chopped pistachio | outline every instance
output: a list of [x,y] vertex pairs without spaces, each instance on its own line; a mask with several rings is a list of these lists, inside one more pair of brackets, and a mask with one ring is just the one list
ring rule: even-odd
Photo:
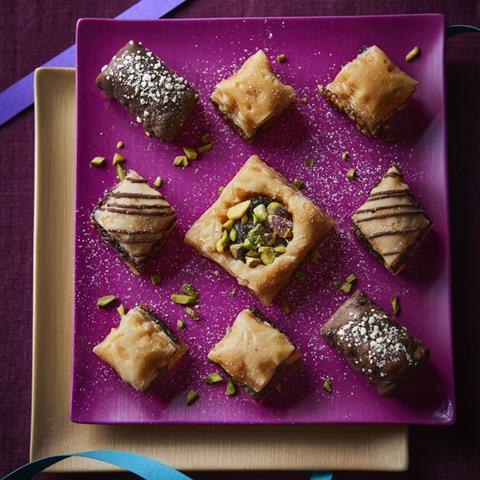
[[232,297],[236,295],[236,291],[237,290],[233,289],[231,290],[227,293],[228,295],[228,296]]
[[158,285],[161,281],[161,276],[158,274],[154,274],[150,275],[150,280],[153,285]]
[[246,265],[252,268],[253,268],[261,264],[262,263],[260,259],[251,257],[246,257]]
[[189,163],[188,164],[188,160],[186,156],[176,156],[173,162],[174,166],[187,167]]
[[281,301],[282,305],[282,309],[285,314],[287,315],[291,313],[291,307],[287,299],[286,298],[282,298]]
[[356,275],[352,273],[346,277],[345,282],[350,284],[354,283],[357,279],[357,277]]
[[236,391],[236,389],[234,383],[231,381],[230,380],[227,384],[226,391],[226,395],[231,396],[235,395]]
[[303,181],[299,179],[295,179],[293,182],[293,186],[298,190],[301,190],[303,188],[304,184],[304,182]]
[[251,240],[252,239],[246,238],[243,243],[242,246],[248,250],[250,250],[254,248],[254,246]]
[[262,247],[259,249],[260,253],[260,257],[262,261],[265,265],[269,265],[273,263],[275,259],[275,252],[273,248],[271,247]]
[[248,216],[245,214],[244,214],[241,219],[241,224],[244,225],[248,222]]
[[320,255],[317,249],[313,249],[309,254],[308,259],[313,263],[317,263],[320,259]]
[[108,295],[100,297],[97,301],[97,307],[102,308],[106,307],[110,305],[115,301],[117,300],[117,297],[114,295]]
[[216,244],[216,248],[217,252],[222,253],[225,251],[228,244],[228,233],[225,229],[225,231],[223,231],[221,238],[218,240]]
[[344,293],[348,293],[350,292],[352,287],[352,283],[349,283],[345,282],[339,287]]
[[413,60],[420,55],[420,50],[418,46],[416,46],[410,51],[409,51],[405,57],[405,59],[408,63],[409,62]]
[[212,149],[213,145],[212,143],[208,143],[208,144],[203,145],[197,148],[197,151],[200,153],[204,153],[210,151]]
[[391,303],[394,314],[398,314],[400,311],[400,307],[398,297],[395,295],[394,294],[391,298]]
[[157,177],[154,181],[154,185],[159,188],[163,185],[163,179],[161,177]]
[[183,284],[181,288],[182,293],[193,297],[197,297],[197,299],[199,295],[197,290],[189,283],[187,283],[187,282]]
[[308,101],[307,97],[302,97],[300,100],[301,103],[303,104],[307,104],[308,102]]
[[229,233],[229,237],[230,241],[235,242],[237,240],[238,234],[237,230],[235,229],[231,229]]
[[116,145],[117,150],[118,149],[122,149],[124,146],[124,142],[122,141],[118,141]]
[[276,56],[277,61],[280,63],[284,63],[286,60],[286,56],[284,54],[280,54]]
[[218,192],[221,193],[222,193],[225,187],[224,186],[220,186],[219,188],[218,186]]
[[183,152],[184,152],[187,159],[190,160],[194,160],[196,159],[198,155],[196,150],[192,147],[182,147]]
[[274,247],[275,252],[280,253],[285,253],[287,247],[285,245],[281,244]]
[[175,303],[183,305],[193,304],[197,301],[197,297],[192,296],[188,295],[178,294],[172,294],[171,296],[171,300]]
[[247,200],[231,207],[227,210],[227,217],[232,220],[236,220],[242,218],[243,216],[247,211],[251,203],[251,200]]
[[296,280],[300,283],[305,283],[305,276],[304,272],[300,271],[296,271],[294,275]]
[[105,157],[99,156],[95,156],[90,162],[91,165],[95,167],[99,167],[103,165],[105,161]]
[[198,313],[192,308],[188,306],[186,307],[185,308],[185,313],[195,320],[200,320],[200,317]]
[[125,178],[125,172],[121,165],[122,164],[117,163],[116,166],[117,176],[120,181],[123,181]]
[[246,257],[259,258],[260,258],[260,252],[255,250],[251,250],[246,253]]
[[218,383],[223,381],[223,379],[219,372],[211,372],[206,376],[205,381],[207,384],[211,384]]
[[276,388],[274,389],[278,392],[281,392],[283,388],[283,384],[281,383],[277,383],[274,388]]
[[210,135],[208,133],[204,133],[206,134],[201,135],[201,140],[203,144],[207,144],[210,143]]
[[178,319],[177,322],[177,327],[180,329],[184,329],[185,327],[185,323],[182,319]]
[[327,377],[324,381],[323,385],[323,389],[328,393],[332,393],[332,379],[329,377]]
[[222,224],[222,228],[228,230],[232,229],[234,224],[234,221],[232,220],[227,220],[226,222]]
[[115,153],[113,159],[113,165],[118,165],[116,164],[124,163],[126,160],[126,158],[120,154],[119,153]]
[[123,305],[122,303],[121,305],[116,308],[118,309],[116,309],[120,316],[124,316],[126,314],[126,310],[124,306]]
[[341,156],[343,161],[347,161],[349,157],[349,156],[348,152],[344,151],[343,151]]
[[310,158],[308,158],[304,160],[305,165],[311,167],[315,165],[315,160]]
[[267,210],[264,204],[259,205],[253,209],[253,213],[256,218],[259,222],[264,222],[266,221],[268,216],[267,214]]
[[318,89],[321,94],[324,94],[326,89],[325,88],[323,85],[318,85]]
[[267,207],[267,213],[270,214],[274,214],[276,210],[282,206],[279,202],[273,201],[269,203]]
[[356,178],[356,172],[354,168],[350,169],[346,172],[346,178],[350,180],[352,180]]
[[187,395],[186,402],[187,405],[189,406],[196,402],[199,396],[199,394],[198,392],[194,390],[190,390]]

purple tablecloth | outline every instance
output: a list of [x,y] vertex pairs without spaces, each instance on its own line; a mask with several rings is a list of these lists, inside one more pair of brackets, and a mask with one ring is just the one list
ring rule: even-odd
[[[476,252],[480,241],[480,223],[474,209],[479,202],[480,180],[480,103],[478,89],[480,82],[480,35],[471,34],[449,39],[447,47],[447,74],[451,211],[453,262],[453,311],[458,413],[456,426],[450,428],[412,427],[410,435],[411,465],[409,472],[401,474],[338,473],[336,479],[480,479],[480,363],[477,344],[480,338],[480,303],[479,299],[480,257]],[[0,253],[0,366],[2,370],[0,385],[0,476],[28,459],[30,420],[30,398],[33,195],[34,162],[33,155],[33,110],[29,109],[0,129]],[[132,4],[131,0],[120,0],[71,2],[67,0],[0,0],[0,91],[72,43],[76,19],[83,16],[114,16]],[[447,24],[466,23],[480,24],[480,0],[391,0],[385,1],[345,0],[191,0],[170,15],[179,17],[381,14],[391,13],[440,12],[446,13]],[[272,473],[228,474],[229,479],[297,480],[309,478],[306,473]],[[192,474],[195,480],[219,480],[226,478],[226,473]],[[103,479],[120,477],[102,475]]]

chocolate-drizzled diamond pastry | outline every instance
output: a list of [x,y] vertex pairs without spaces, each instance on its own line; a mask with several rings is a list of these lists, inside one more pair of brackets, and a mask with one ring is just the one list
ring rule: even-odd
[[156,253],[168,237],[176,222],[176,215],[175,211],[162,194],[148,185],[148,182],[134,171],[130,170],[126,174],[125,179],[108,191],[95,207],[91,217],[92,225],[100,232],[102,239],[111,245],[130,267],[133,273],[138,274],[143,267]]
[[112,329],[105,339],[94,347],[93,352],[104,361],[114,368],[123,381],[131,385],[136,389],[142,391],[146,391],[152,382],[163,375],[175,365],[187,351],[187,347],[164,322],[145,305],[139,305],[122,316],[119,326]]
[[376,46],[372,46],[362,51],[356,58],[348,63],[342,68],[333,81],[324,88],[320,87],[321,91],[335,108],[343,112],[353,120],[361,131],[370,136],[375,136],[381,129],[392,115],[403,107],[416,89],[417,81],[398,68],[382,50]]
[[399,386],[410,376],[412,372],[425,362],[429,356],[429,350],[423,343],[411,335],[405,327],[401,325],[382,308],[377,305],[358,289],[334,314],[321,329],[321,333],[325,340],[342,354],[352,369],[365,375],[371,383],[375,384],[379,393],[383,395],[393,395]]
[[273,71],[269,61],[263,50],[259,50],[245,61],[241,68],[230,77],[220,82],[211,95],[211,99],[220,112],[242,137],[248,140],[254,137],[258,129],[265,127],[269,124],[283,112],[295,103],[295,91],[291,86],[283,84],[277,77]]
[[215,261],[237,279],[238,283],[251,289],[264,304],[270,304],[279,291],[287,284],[292,274],[309,252],[333,228],[334,222],[298,190],[289,185],[285,178],[261,161],[255,154],[249,159],[225,188],[217,200],[192,226],[186,233],[185,241],[203,255]]
[[365,241],[375,255],[379,257],[389,271],[396,275],[402,270],[432,226],[431,221],[411,194],[409,187],[405,182],[399,167],[392,165],[377,185],[371,191],[366,202],[353,213],[352,218],[355,232],[361,239]]
[[186,80],[171,69],[159,58],[139,42],[131,40],[114,55],[109,64],[104,66],[96,81],[98,87],[104,91],[107,97],[115,99],[127,109],[144,128],[147,135],[153,135],[164,141],[171,141],[181,129],[191,114],[199,96]]
[[228,328],[225,335],[208,354],[209,359],[220,367],[240,386],[253,398],[257,400],[263,398],[268,386],[284,367],[298,361],[300,357],[300,352],[287,336],[274,327],[268,319],[257,309],[253,307],[242,311],[238,314],[232,326]]

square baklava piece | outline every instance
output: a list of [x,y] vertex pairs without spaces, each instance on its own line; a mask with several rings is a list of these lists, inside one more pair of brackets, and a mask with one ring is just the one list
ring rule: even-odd
[[139,391],[145,391],[155,379],[159,378],[174,366],[183,356],[187,350],[187,346],[170,330],[168,326],[145,305],[139,305],[122,316],[119,326],[111,330],[104,340],[94,347],[93,352],[104,361],[114,368],[123,381],[129,384]]
[[226,372],[236,384],[240,386],[253,398],[258,400],[264,397],[268,386],[280,373],[281,369],[298,361],[300,357],[300,352],[287,336],[274,327],[264,315],[256,308],[242,310],[236,318],[232,326],[228,328],[225,335],[208,354],[208,358]]
[[284,111],[295,104],[295,92],[293,87],[284,84],[277,78],[265,53],[261,49],[248,58],[239,70],[230,77],[220,82],[216,87],[212,95],[211,99],[220,112],[242,137],[248,140],[254,137],[258,130],[267,126]]
[[408,330],[360,291],[356,291],[336,312],[321,329],[321,334],[327,342],[343,355],[352,369],[365,375],[371,383],[375,384],[378,392],[383,395],[394,395],[401,384],[420,366],[429,358],[429,350],[423,343],[411,335]]
[[168,237],[176,222],[176,212],[161,193],[148,185],[148,182],[134,171],[130,170],[122,181],[106,192],[104,196],[96,206],[91,216],[91,223],[100,233],[103,240],[112,246],[119,255],[129,266],[134,273],[138,274],[148,261],[153,258]]
[[371,191],[365,203],[358,208],[352,215],[354,230],[359,238],[363,240],[374,254],[382,261],[388,270],[394,274],[398,274],[412,256],[433,225],[431,221],[411,194],[409,189],[398,166],[392,165],[380,181]]
[[251,289],[264,304],[270,304],[281,288],[285,286],[293,273],[308,253],[333,228],[334,222],[298,190],[288,184],[285,178],[261,161],[255,154],[249,159],[225,188],[217,200],[192,226],[186,233],[185,241],[203,255],[215,261],[237,279],[238,283]]
[[198,95],[186,80],[170,68],[158,57],[139,42],[132,40],[119,50],[107,65],[103,67],[96,80],[97,86],[104,91],[107,97],[115,99],[126,108],[143,127],[147,135],[152,135],[164,141],[172,141],[190,116],[196,103]]
[[409,76],[393,63],[387,55],[378,46],[372,46],[363,50],[356,58],[345,65],[337,75],[334,80],[325,87],[320,87],[321,91],[335,108],[343,112],[353,120],[361,131],[370,136],[376,136],[390,117],[404,106],[417,87],[417,81]]

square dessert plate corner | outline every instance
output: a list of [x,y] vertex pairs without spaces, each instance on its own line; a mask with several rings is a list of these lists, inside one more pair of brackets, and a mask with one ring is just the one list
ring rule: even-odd
[[[79,21],[77,33],[77,100],[74,343],[71,420],[82,423],[249,424],[391,423],[448,424],[454,422],[454,385],[452,365],[449,228],[447,186],[446,129],[444,69],[444,18],[440,14],[356,17],[253,18],[132,21],[89,19]],[[226,185],[251,154],[255,154],[289,179],[301,178],[305,184],[304,193],[336,220],[336,230],[319,246],[320,262],[303,262],[305,284],[292,280],[281,294],[292,306],[292,314],[284,315],[279,303],[260,309],[301,348],[304,371],[287,375],[282,391],[261,405],[242,394],[227,398],[223,384],[210,386],[202,380],[213,368],[205,357],[240,310],[259,302],[217,266],[196,254],[182,242],[186,230],[217,199],[219,186]],[[398,319],[431,349],[430,363],[415,376],[402,397],[383,399],[363,377],[349,370],[344,361],[320,338],[319,329],[347,297],[331,285],[333,279],[343,279],[351,273],[357,274],[359,287],[378,304],[389,309],[391,295],[398,295],[402,309]],[[90,168],[89,161],[98,154],[111,159],[118,141],[125,143],[126,166],[152,181],[159,175],[165,180],[162,192],[177,211],[178,225],[165,246],[143,275],[134,276],[90,226],[89,217],[96,201],[116,182],[115,169],[109,160],[103,169]],[[94,83],[97,75],[114,54],[130,39],[139,40],[186,79],[200,94],[199,106],[177,140],[168,144],[145,136],[141,126],[118,104],[106,98]],[[176,367],[153,393],[141,394],[120,380],[114,371],[91,352],[119,320],[116,309],[97,309],[96,300],[106,294],[116,294],[128,309],[141,302],[148,304],[174,329],[178,318],[184,318],[188,328],[178,334],[190,347],[188,359]],[[401,69],[418,80],[418,88],[407,107],[393,118],[390,127],[398,139],[395,143],[364,137],[344,116],[332,110],[318,93],[318,84],[325,84],[365,45],[379,45]],[[433,221],[433,230],[403,273],[393,277],[357,240],[349,227],[352,210],[363,203],[369,191],[393,162],[400,166],[413,193]],[[245,58],[263,48],[281,80],[295,88],[298,98],[308,98],[248,145],[225,123],[208,100],[216,84],[239,68]],[[201,322],[192,322],[169,298],[185,282],[190,282],[199,290]],[[183,170],[171,164],[183,146],[197,145],[200,134],[209,132],[215,147]],[[184,400],[189,389],[199,390],[199,400],[188,408]],[[406,63],[405,54],[415,46],[421,47],[421,57]],[[359,176],[355,182],[345,179],[346,170],[354,167]],[[325,377],[333,378],[333,393],[322,390]],[[155,287],[149,279],[151,273],[159,273],[163,282]],[[279,53],[285,54],[287,61],[280,64],[274,60]],[[343,151],[349,152],[348,165],[340,158]],[[316,160],[312,168],[305,159]]]

